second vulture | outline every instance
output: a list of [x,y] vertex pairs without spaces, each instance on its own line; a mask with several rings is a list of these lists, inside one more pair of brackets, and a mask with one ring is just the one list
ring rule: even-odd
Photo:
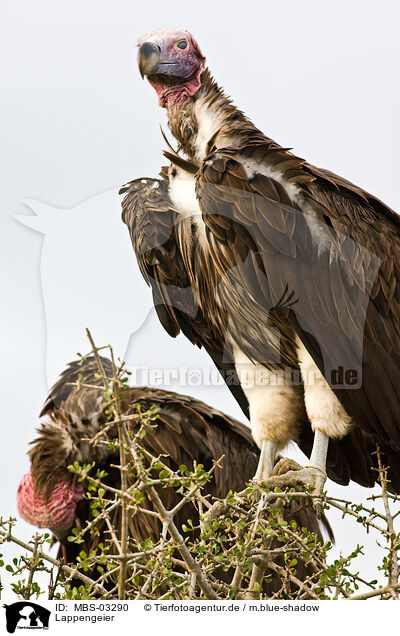
[[[103,544],[103,554],[114,553],[113,536],[121,537],[121,507],[113,505],[110,513],[111,529],[101,517],[94,517],[90,500],[84,496],[88,484],[79,482],[76,475],[68,470],[68,466],[74,463],[95,465],[90,475],[95,476],[97,470],[106,471],[101,480],[110,491],[106,490],[103,497],[114,502],[115,489],[121,490],[121,474],[119,468],[119,451],[110,444],[91,445],[88,440],[104,430],[109,421],[104,409],[104,385],[95,359],[91,357],[70,363],[50,392],[41,413],[42,424],[29,452],[31,466],[20,482],[17,499],[19,513],[28,522],[38,527],[51,529],[61,543],[59,555],[65,562],[74,564],[82,550],[89,554]],[[257,466],[258,450],[252,439],[248,427],[200,401],[188,396],[147,387],[126,387],[119,392],[120,413],[126,417],[136,414],[139,407],[144,414],[150,407],[155,407],[157,413],[156,426],[149,429],[140,444],[153,458],[162,455],[162,461],[175,472],[184,463],[191,471],[195,462],[210,471],[214,461],[220,460],[220,468],[216,469],[212,478],[202,489],[202,495],[223,498],[231,491],[240,491],[251,478]],[[152,505],[144,498],[135,514],[129,513],[128,541],[129,551],[137,552],[137,544],[149,538],[156,544],[161,539],[162,525],[158,517],[151,513]],[[303,498],[285,503],[283,513],[286,521],[295,521],[299,528],[306,527],[321,543],[322,537],[315,513],[309,501]],[[174,516],[174,521],[179,530],[190,518],[197,525],[200,514],[193,503],[187,502]],[[173,487],[155,487],[167,510],[172,510],[182,499],[182,495]],[[83,530],[94,520],[96,524],[96,533],[85,532],[79,543],[66,540],[73,527]],[[297,576],[303,581],[312,572],[306,558],[298,554]],[[281,576],[270,571],[270,582],[264,583],[266,593],[281,589]],[[111,362],[102,356],[101,361],[105,377],[112,380],[113,372]],[[132,433],[138,430],[137,421],[131,420],[129,426]],[[115,425],[107,434],[110,439],[117,436]],[[101,572],[91,571],[90,575],[96,579]],[[333,536],[325,518],[324,524],[328,533]],[[275,562],[282,565],[279,553]],[[75,580],[74,584],[80,585],[81,581]]]

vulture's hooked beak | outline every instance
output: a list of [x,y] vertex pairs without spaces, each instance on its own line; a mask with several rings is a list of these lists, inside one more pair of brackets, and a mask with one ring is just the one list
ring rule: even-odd
[[140,73],[142,78],[149,74],[154,73],[161,60],[161,47],[154,42],[144,42],[140,47],[138,53],[138,64]]

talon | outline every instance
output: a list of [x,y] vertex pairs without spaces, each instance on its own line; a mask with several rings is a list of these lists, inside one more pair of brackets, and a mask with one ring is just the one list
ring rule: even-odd
[[322,501],[319,499],[315,500],[314,500],[313,504],[316,515],[318,520],[321,520],[322,516],[322,512],[323,510],[322,505]]
[[[324,486],[326,481],[327,477],[326,473],[322,470],[315,467],[310,466],[306,467],[313,472],[314,476],[312,490],[317,494],[322,496]],[[322,497],[313,498],[313,506],[316,513],[317,519],[321,520],[323,510]]]

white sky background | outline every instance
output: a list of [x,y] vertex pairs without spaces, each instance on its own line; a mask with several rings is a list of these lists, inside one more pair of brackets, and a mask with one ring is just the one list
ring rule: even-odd
[[[163,162],[159,122],[165,123],[165,113],[158,107],[154,90],[140,78],[136,65],[136,40],[146,32],[165,27],[185,27],[193,32],[217,80],[263,131],[314,164],[332,170],[366,188],[399,211],[398,163],[400,95],[399,84],[399,8],[395,0],[378,3],[360,0],[260,2],[232,3],[204,0],[200,3],[155,0],[151,2],[52,0],[3,0],[0,10],[1,118],[0,190],[2,230],[1,325],[3,362],[1,368],[3,440],[0,451],[1,514],[16,515],[15,495],[19,479],[28,467],[26,455],[48,387],[46,372],[53,379],[75,352],[84,349],[84,340],[71,341],[73,318],[78,313],[70,301],[66,272],[82,259],[84,272],[97,283],[103,269],[120,266],[122,296],[117,319],[115,303],[103,302],[88,326],[98,319],[94,333],[124,348],[120,321],[129,338],[129,317],[132,311],[132,333],[140,325],[149,300],[147,290],[137,291],[132,309],[131,300],[134,260],[122,264],[122,251],[110,241],[95,254],[89,226],[82,234],[78,205],[137,176],[156,176]],[[181,340],[169,340],[152,316],[128,349],[128,361],[153,367],[188,360],[199,366],[208,360]],[[33,214],[21,201],[28,198],[46,202],[57,217],[56,208],[75,209],[65,221],[65,241],[52,244],[11,217],[15,214]],[[191,392],[236,416],[240,413],[226,389],[185,389],[181,392]],[[358,541],[357,527],[331,514],[338,548],[348,552]],[[329,483],[329,493],[356,500],[371,493],[358,487],[341,488]],[[53,353],[46,370],[46,335],[49,329],[61,348]],[[44,297],[41,288],[40,265],[44,241],[54,253],[48,262],[43,251],[42,275],[50,282]],[[360,565],[365,576],[375,576],[373,537],[369,541],[370,561]],[[107,195],[102,195],[98,219],[107,224]],[[115,195],[108,222],[115,228],[119,210]],[[45,298],[59,313],[49,321],[44,302]],[[27,538],[33,529],[20,521],[18,535]],[[45,263],[55,263],[59,252],[61,274]],[[123,227],[117,239],[129,244]],[[97,223],[93,201],[90,214],[95,228]],[[85,293],[74,301],[85,305]]]

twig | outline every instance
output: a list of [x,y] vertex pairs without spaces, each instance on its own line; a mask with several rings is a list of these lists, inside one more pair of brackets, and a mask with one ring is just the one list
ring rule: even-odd
[[[37,557],[46,561],[59,568],[64,572],[83,581],[84,583],[88,584],[98,593],[102,595],[106,594],[106,589],[79,571],[67,565],[63,564],[43,552],[38,550],[37,553]],[[6,541],[10,541],[33,553],[34,549],[28,544],[20,540],[9,532],[0,529],[0,535],[4,537]]]
[[207,599],[218,599],[217,595],[211,586],[207,578],[204,574],[200,566],[195,560],[186,545],[182,536],[178,530],[171,516],[165,508],[158,494],[153,487],[149,487],[148,490],[149,497],[160,515],[162,522],[166,524],[169,532],[184,560],[188,569],[191,574],[196,574],[196,578],[199,586]]
[[388,585],[384,587],[369,591],[362,594],[350,596],[344,600],[364,600],[378,596],[382,596],[388,593],[394,592],[398,592],[400,589],[400,585],[399,583],[395,585]]
[[397,587],[399,580],[398,557],[397,551],[395,548],[398,538],[395,531],[393,519],[389,505],[388,492],[387,488],[388,486],[388,467],[383,467],[381,455],[379,446],[378,445],[376,453],[378,461],[379,478],[381,486],[381,494],[384,506],[386,516],[386,520],[389,534],[389,575],[388,577],[390,592],[396,599],[398,598]]
[[[127,500],[126,496],[128,486],[126,472],[126,465],[127,467],[124,439],[124,432],[125,425],[121,418],[119,395],[120,384],[117,375],[115,363],[112,348],[111,349],[111,354],[113,375],[112,379],[113,401],[112,408],[115,418],[118,422],[117,426],[119,443],[120,461],[121,466],[120,470],[121,482],[121,524],[120,533],[121,535],[120,544],[116,544],[122,556],[127,553],[128,535],[128,523]],[[126,594],[125,584],[127,572],[127,562],[124,558],[121,562],[119,574],[118,591],[118,596],[120,600],[125,600]],[[106,378],[101,360],[89,329],[86,329],[87,335],[100,372],[103,376],[104,388],[108,389]]]

